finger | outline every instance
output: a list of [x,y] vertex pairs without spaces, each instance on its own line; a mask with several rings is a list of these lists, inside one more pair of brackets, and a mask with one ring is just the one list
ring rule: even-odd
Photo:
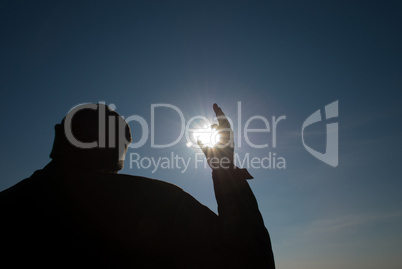
[[230,124],[227,118],[220,107],[215,103],[213,106],[214,111],[216,114],[217,119],[219,123],[219,127],[222,128],[230,128]]
[[197,140],[197,143],[205,155],[207,156],[208,152],[208,147],[205,145],[199,140]]
[[199,146],[203,151],[209,147],[200,140],[197,140],[197,143]]

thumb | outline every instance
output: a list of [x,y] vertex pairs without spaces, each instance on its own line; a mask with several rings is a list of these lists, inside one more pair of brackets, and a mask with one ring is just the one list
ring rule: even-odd
[[203,144],[201,140],[197,140],[197,143],[205,155],[207,156],[208,152],[208,147],[204,144]]

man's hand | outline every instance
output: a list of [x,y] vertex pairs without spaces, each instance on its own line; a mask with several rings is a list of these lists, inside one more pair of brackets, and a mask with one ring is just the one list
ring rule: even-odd
[[210,127],[216,130],[214,134],[218,133],[220,137],[218,142],[212,147],[205,146],[201,141],[197,141],[198,144],[203,151],[206,157],[207,161],[209,165],[213,170],[220,169],[234,169],[234,143],[233,132],[231,128],[230,124],[227,118],[220,107],[214,103],[213,108],[219,123],[219,125],[214,124]]

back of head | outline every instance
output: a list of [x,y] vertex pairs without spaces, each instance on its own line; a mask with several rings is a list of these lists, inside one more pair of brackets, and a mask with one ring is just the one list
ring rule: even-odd
[[50,157],[57,163],[70,169],[74,169],[90,171],[116,172],[122,169],[124,165],[124,160],[128,146],[131,142],[131,134],[130,129],[126,121],[117,113],[104,104],[82,104],[73,108],[61,122],[55,126],[55,138],[52,151]]

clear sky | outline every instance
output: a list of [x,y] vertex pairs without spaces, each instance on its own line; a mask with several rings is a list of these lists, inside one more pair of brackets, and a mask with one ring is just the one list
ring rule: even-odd
[[[273,154],[286,160],[286,169],[252,168],[248,169],[254,177],[250,184],[256,196],[267,227],[271,235],[277,268],[321,269],[344,268],[402,268],[402,184],[400,159],[402,127],[400,102],[402,86],[402,6],[400,1],[233,1],[3,1],[0,5],[1,34],[0,67],[1,99],[0,167],[3,172],[0,182],[0,190],[6,189],[47,164],[54,135],[54,127],[73,106],[87,102],[102,102],[115,105],[118,112],[126,117],[137,114],[151,124],[151,105],[170,104],[182,111],[186,122],[194,116],[213,117],[212,104],[216,102],[234,122],[234,131],[243,133],[235,151],[241,156],[263,158]],[[161,179],[177,185],[216,212],[216,208],[209,168],[194,167],[196,149],[186,147],[185,137],[173,146],[162,149],[152,148],[150,132],[146,144],[127,153],[142,158],[168,158],[173,154],[191,162],[186,171],[176,166],[171,169],[138,168],[127,159],[123,173]],[[339,165],[333,168],[312,156],[303,146],[301,132],[303,121],[314,112],[337,100],[339,105],[339,117],[331,121],[339,123]],[[155,108],[155,143],[165,144],[175,140],[181,131],[179,114],[169,107]],[[268,148],[254,149],[245,143],[244,131],[246,120],[256,115],[266,118],[272,123],[272,117],[287,116],[276,127],[276,148],[272,143],[273,132],[250,133],[249,137],[254,144],[268,144]],[[306,144],[318,151],[325,152],[325,121],[306,128],[304,135]],[[131,124],[135,142],[141,137],[141,125],[133,120]],[[253,120],[249,128],[264,128],[263,120]],[[241,103],[241,124],[237,103]]]

